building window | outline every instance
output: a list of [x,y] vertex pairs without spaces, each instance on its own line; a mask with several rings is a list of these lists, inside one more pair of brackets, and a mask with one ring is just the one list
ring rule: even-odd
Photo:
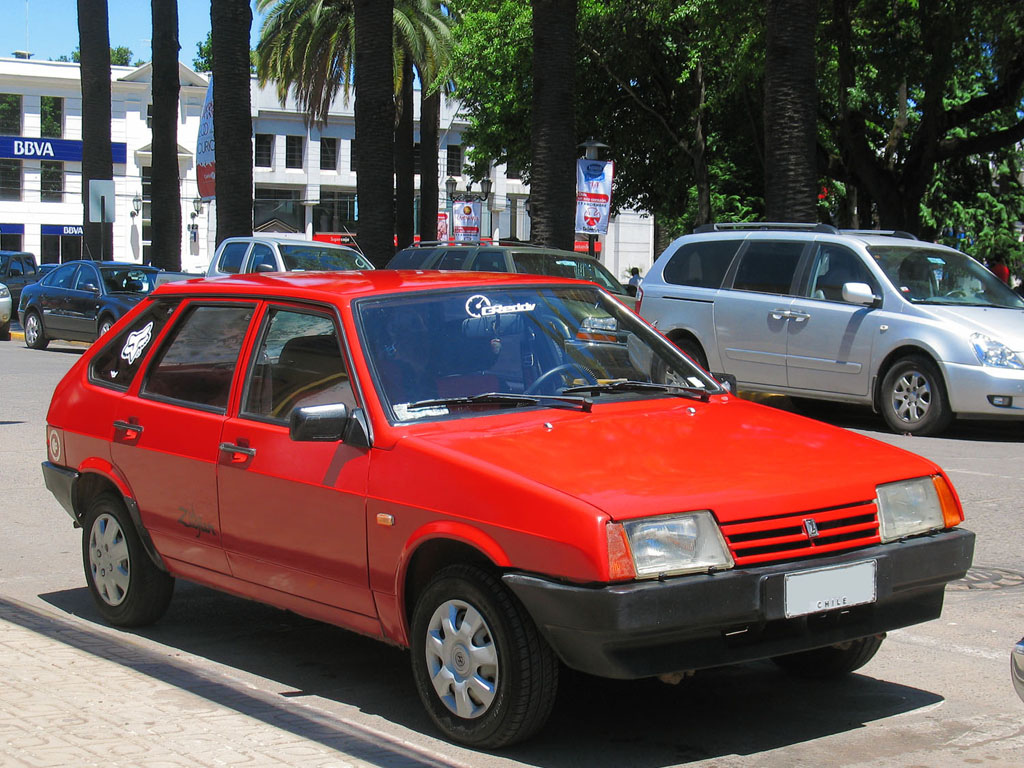
[[47,138],[62,138],[63,134],[63,99],[59,97],[45,96],[41,96],[41,136]]
[[0,250],[6,250],[19,251],[23,250],[22,244],[23,242],[23,235],[20,233],[8,233],[0,231]]
[[313,208],[313,224],[315,233],[336,232],[354,231],[356,222],[356,196],[353,192],[333,191],[321,189],[320,202]]
[[152,129],[152,104],[148,104],[146,112],[146,122],[147,128]]
[[41,202],[64,202],[64,163],[60,161],[49,161],[43,160],[41,164]]
[[461,145],[449,144],[447,147],[447,176],[462,176],[463,160],[462,149]]
[[10,94],[0,94],[0,135],[13,136],[22,136],[22,95]]
[[506,179],[513,180],[521,180],[521,169],[510,160],[506,161],[506,169],[505,173]]
[[301,191],[297,189],[280,189],[261,187],[256,187],[254,194],[253,216],[254,226],[259,231],[274,232],[305,232],[305,211],[301,203]]
[[256,167],[267,168],[272,167],[273,144],[274,136],[269,134],[256,134],[255,139],[254,163]]
[[140,168],[141,178],[141,196],[143,203],[140,218],[143,263],[147,264],[151,263],[152,251],[152,224],[151,220],[152,210],[151,196],[152,184],[152,167],[144,166]]
[[338,139],[324,137],[320,139],[320,170],[336,170],[338,158]]
[[0,200],[7,200],[20,201],[22,189],[22,161],[18,160],[4,159],[0,159]]
[[415,176],[421,173],[421,145],[419,142],[415,142],[413,146],[413,172]]
[[303,168],[303,159],[304,137],[290,135],[286,137],[286,168],[293,169],[299,169]]

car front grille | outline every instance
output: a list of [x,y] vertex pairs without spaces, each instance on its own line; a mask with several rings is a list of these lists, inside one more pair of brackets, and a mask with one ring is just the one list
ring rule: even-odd
[[722,524],[721,529],[737,566],[776,562],[844,551],[880,543],[877,506],[873,501],[856,505],[777,516],[767,517]]

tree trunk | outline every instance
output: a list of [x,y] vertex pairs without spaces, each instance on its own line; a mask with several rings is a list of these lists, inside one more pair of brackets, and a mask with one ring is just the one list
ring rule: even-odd
[[412,63],[407,56],[403,66],[403,79],[400,93],[399,114],[395,132],[395,146],[394,151],[396,186],[396,222],[397,248],[404,248],[413,242],[415,218],[414,214],[415,202],[414,155],[414,96]]
[[695,183],[697,195],[697,214],[695,225],[707,224],[712,222],[711,198],[711,184],[707,162],[703,117],[706,99],[706,87],[702,64],[698,62],[695,73],[698,87],[698,108],[696,114],[693,148],[692,153]]
[[151,188],[152,228],[152,264],[166,270],[181,271],[182,214],[179,173],[177,155],[177,126],[179,90],[178,57],[179,50],[177,0],[152,0],[152,95],[153,99],[152,122],[152,184]]
[[355,124],[354,163],[357,175],[358,241],[367,257],[378,267],[384,267],[394,253],[394,155],[393,14],[393,0],[354,0],[355,32]]
[[569,250],[573,250],[575,218],[574,214],[576,161],[577,154],[574,115],[574,76],[576,56],[576,32],[577,0],[532,0],[533,18],[533,85],[531,123],[532,133],[532,160],[530,176],[531,240],[541,245]]
[[770,221],[817,222],[816,200],[817,182],[816,162],[817,88],[815,76],[815,37],[817,21],[817,0],[766,0],[765,114],[765,194],[766,218]]
[[[83,215],[83,258],[113,260],[113,230],[111,224],[90,223],[89,180],[113,180],[113,169],[111,139],[111,102],[110,55],[107,0],[78,0],[78,12],[81,86],[82,94],[82,189]],[[108,217],[114,211],[107,211]]]
[[252,16],[248,0],[211,0],[211,40],[213,60],[214,133],[216,173],[216,240],[218,244],[227,237],[252,235],[253,196],[251,99],[250,94],[250,31]]
[[421,240],[433,241],[437,239],[437,218],[439,206],[439,132],[441,95],[439,90],[430,95],[426,95],[426,87],[421,74],[420,154],[420,195],[419,228]]

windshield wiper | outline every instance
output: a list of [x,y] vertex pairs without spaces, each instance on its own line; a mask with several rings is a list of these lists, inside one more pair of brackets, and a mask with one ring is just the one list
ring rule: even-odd
[[644,391],[663,392],[675,396],[695,398],[707,403],[710,398],[710,392],[705,388],[631,380],[620,379],[609,382],[574,386],[562,391],[566,393],[584,393],[599,394],[603,392]]
[[415,410],[443,406],[472,405],[538,405],[543,403],[552,407],[577,407],[586,412],[591,412],[593,403],[589,398],[553,395],[530,395],[511,393],[490,392],[469,396],[439,398],[417,401],[406,406],[406,410]]

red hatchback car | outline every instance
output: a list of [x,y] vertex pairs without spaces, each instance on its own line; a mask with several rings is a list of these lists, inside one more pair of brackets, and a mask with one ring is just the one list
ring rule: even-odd
[[83,531],[83,566],[100,615],[118,627],[150,623],[164,614],[176,578],[188,579],[410,648],[415,684],[430,716],[447,738],[491,749],[528,737],[543,725],[554,703],[560,665],[611,678],[675,677],[695,669],[770,657],[795,674],[818,677],[845,674],[871,659],[887,630],[939,617],[946,583],[964,576],[972,561],[974,535],[961,528],[962,507],[944,471],[923,458],[837,428],[737,399],[611,295],[590,283],[517,274],[378,271],[244,276],[166,284],[149,296],[82,356],[56,389],[48,415],[46,483]]

